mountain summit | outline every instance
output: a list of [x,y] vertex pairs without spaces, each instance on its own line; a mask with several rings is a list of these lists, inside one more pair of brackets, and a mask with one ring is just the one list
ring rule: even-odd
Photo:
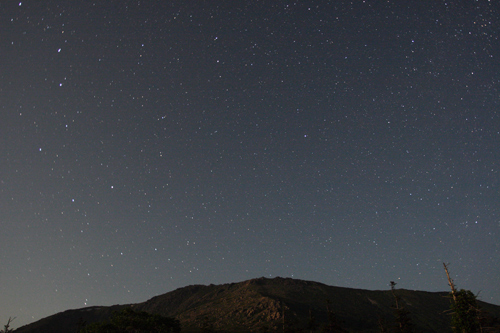
[[[127,307],[134,309],[176,318],[181,322],[183,332],[211,331],[222,332],[309,331],[319,330],[334,321],[335,326],[350,332],[379,332],[381,324],[391,329],[395,324],[394,310],[395,302],[394,295],[389,291],[374,291],[330,286],[316,282],[277,277],[272,279],[259,278],[241,282],[219,285],[191,285],[153,298],[143,303],[105,307],[90,307],[62,312],[17,329],[15,333],[44,332],[56,333],[76,332],[80,326],[109,318],[112,312]],[[450,307],[450,300],[447,292],[431,292],[396,289],[396,293],[400,303],[408,312],[416,332],[450,332],[450,317],[447,313]],[[480,307],[492,318],[500,318],[500,306],[479,302]]]

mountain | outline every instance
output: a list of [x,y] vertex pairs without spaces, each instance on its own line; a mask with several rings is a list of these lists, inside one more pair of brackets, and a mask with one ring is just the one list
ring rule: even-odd
[[[328,321],[328,308],[335,317],[340,326],[350,332],[379,332],[379,321],[385,322],[387,326],[394,326],[394,297],[390,291],[373,291],[330,286],[316,282],[279,277],[271,279],[261,278],[235,283],[219,285],[197,285],[189,286],[155,297],[143,303],[105,307],[92,307],[61,312],[15,330],[15,333],[41,332],[60,333],[77,332],[79,325],[103,320],[110,317],[111,313],[128,306],[137,311],[144,311],[170,317],[180,320],[183,332],[198,332],[201,328],[222,332],[244,332],[283,331],[283,324],[289,330],[298,330],[306,328],[312,315],[318,327],[324,326]],[[450,332],[450,316],[445,312],[449,310],[450,300],[447,292],[430,292],[399,289],[395,291],[408,311],[416,332]],[[494,305],[479,301],[480,307],[492,317],[500,318],[500,306]]]

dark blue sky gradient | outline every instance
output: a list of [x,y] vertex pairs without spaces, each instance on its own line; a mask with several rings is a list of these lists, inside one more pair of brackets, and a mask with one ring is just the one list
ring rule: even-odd
[[388,289],[389,281],[396,281],[401,288],[434,291],[449,289],[441,262],[448,262],[457,286],[479,292],[483,301],[500,304],[500,143],[499,82],[500,78],[499,5],[489,1],[285,1],[10,1],[0,4],[1,34],[0,210],[1,322],[15,315],[17,327],[68,308],[136,302],[191,284],[229,283],[262,276],[282,276],[317,281],[336,286],[370,289]]

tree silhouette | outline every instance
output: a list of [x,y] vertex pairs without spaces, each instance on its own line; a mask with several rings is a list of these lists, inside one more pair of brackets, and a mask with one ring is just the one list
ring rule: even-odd
[[452,319],[452,323],[451,321],[453,331],[457,333],[471,333],[480,331],[479,314],[476,297],[471,291],[462,289],[459,291],[456,290],[453,280],[449,275],[448,266],[444,262],[443,265],[446,273],[449,285],[451,289],[451,296],[453,300],[451,303]]
[[91,324],[80,330],[79,333],[110,333],[133,332],[141,333],[154,332],[161,333],[175,333],[180,332],[180,324],[178,320],[171,318],[145,312],[137,312],[130,308],[126,308],[120,312],[115,312],[110,321],[100,322]]
[[396,284],[394,281],[390,281],[391,291],[394,297],[395,301],[394,313],[396,321],[397,326],[396,327],[396,332],[407,333],[412,332],[413,328],[409,314],[411,313],[407,309],[402,306],[400,298],[396,293],[395,288]]
[[378,325],[379,333],[388,333],[388,330],[386,321],[383,317],[379,315],[378,318]]
[[318,327],[315,316],[313,314],[311,308],[309,311],[309,317],[307,326],[307,330],[311,333],[315,331]]
[[331,308],[331,301],[327,299],[326,304],[327,302],[327,306],[328,324],[323,328],[322,332],[327,333],[342,333],[347,332],[346,330],[341,327],[341,323],[340,321],[335,315],[332,309]]
[[16,317],[9,317],[7,324],[4,325],[4,330],[0,331],[0,333],[9,333],[14,331],[11,329],[10,328],[10,324],[14,321]]
[[462,289],[459,291],[455,291],[454,296],[455,294],[454,300],[451,305],[452,315],[452,328],[455,332],[459,333],[480,332],[480,326],[478,317],[479,311],[477,306],[476,297],[471,291]]

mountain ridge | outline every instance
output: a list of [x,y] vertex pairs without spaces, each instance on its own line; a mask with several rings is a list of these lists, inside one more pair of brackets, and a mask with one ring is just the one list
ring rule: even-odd
[[[319,328],[328,322],[328,309],[336,317],[343,327],[351,332],[378,332],[380,321],[394,326],[394,297],[390,290],[370,290],[331,286],[318,282],[279,277],[273,278],[262,277],[235,283],[216,285],[189,285],[154,297],[142,303],[97,307],[91,307],[65,311],[42,319],[34,323],[18,328],[15,333],[46,332],[56,333],[63,332],[76,332],[79,326],[109,318],[112,312],[128,307],[133,309],[175,318],[181,322],[182,332],[197,332],[203,327],[222,332],[246,332],[283,330],[283,324],[290,328],[301,329],[307,327],[312,314]],[[444,313],[450,308],[449,292],[432,292],[397,289],[396,293],[409,313],[413,324],[417,332],[451,332],[449,315]],[[500,306],[478,301],[480,306],[494,317],[500,318]]]

